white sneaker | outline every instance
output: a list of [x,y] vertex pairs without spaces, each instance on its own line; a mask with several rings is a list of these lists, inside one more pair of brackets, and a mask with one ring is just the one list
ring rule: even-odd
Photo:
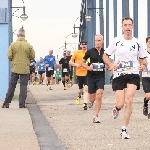
[[98,117],[96,116],[94,116],[93,121],[93,123],[100,123],[100,121]]
[[112,115],[115,120],[118,116],[119,114],[119,112],[116,108],[116,106],[114,106],[112,111]]
[[129,139],[130,138],[126,131],[126,129],[122,129],[121,135],[122,139]]

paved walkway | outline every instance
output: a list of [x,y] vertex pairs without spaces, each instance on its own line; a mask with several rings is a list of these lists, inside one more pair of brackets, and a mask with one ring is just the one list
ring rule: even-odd
[[[102,108],[100,114],[101,124],[94,124],[92,121],[94,112],[94,108],[88,109],[87,111],[83,110],[82,105],[75,105],[75,99],[77,95],[78,88],[76,84],[72,86],[74,87],[68,88],[65,92],[62,85],[54,85],[52,91],[49,91],[47,86],[40,86],[30,85],[29,88],[28,97],[26,102],[29,109],[18,109],[18,99],[19,87],[17,86],[15,94],[14,99],[11,104],[9,109],[0,109],[0,120],[1,124],[0,131],[1,129],[0,140],[0,150],[107,150],[111,149],[118,150],[149,150],[150,148],[149,140],[150,136],[150,122],[142,113],[142,105],[144,94],[142,88],[136,94],[134,100],[134,108],[128,129],[129,134],[132,139],[126,140],[122,140],[120,137],[120,130],[122,125],[123,111],[124,110],[120,111],[120,115],[115,121],[111,116],[112,107],[114,106],[115,98],[114,91],[113,93],[110,85],[106,85],[103,100]],[[0,105],[1,105],[3,101],[0,101]]]
[[150,132],[149,133],[150,127],[150,122],[142,113],[142,105],[144,94],[142,89],[136,93],[134,100],[134,108],[128,129],[129,134],[132,139],[126,140],[122,140],[120,137],[121,126],[122,126],[123,111],[124,110],[120,111],[120,116],[115,120],[112,118],[111,113],[115,101],[115,97],[114,93],[111,88],[111,85],[106,85],[103,100],[102,108],[100,113],[100,117],[101,123],[99,124],[93,124],[92,120],[94,112],[94,108],[88,109],[87,111],[83,110],[82,105],[75,105],[75,99],[77,95],[78,88],[76,84],[74,86],[64,91],[62,85],[57,85],[53,86],[53,90],[50,92],[46,86],[35,86],[31,85],[29,88],[41,111],[53,129],[64,146],[68,150],[107,150],[111,149],[118,150],[150,150],[149,138]]
[[[0,150],[40,150],[39,144],[38,143],[37,138],[33,129],[32,122],[28,109],[25,108],[21,109],[19,108],[18,97],[19,89],[19,85],[17,85],[16,91],[12,102],[9,109],[7,108],[0,108]],[[1,99],[0,103],[0,107],[2,105],[3,101]],[[28,95],[28,99],[30,99],[30,95]]]

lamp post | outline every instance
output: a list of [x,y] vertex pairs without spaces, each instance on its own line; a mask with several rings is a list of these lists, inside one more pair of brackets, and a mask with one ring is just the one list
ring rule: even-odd
[[74,33],[72,33],[72,37],[75,38],[79,35],[75,32],[75,30],[77,28],[81,29],[79,28],[81,27],[76,27],[75,24],[74,25],[73,29],[74,27]]
[[[23,14],[19,17],[24,21],[26,21],[28,17],[25,13],[25,6],[21,7],[11,7],[9,8],[19,8],[16,10],[19,10],[21,8],[23,9]],[[11,15],[14,16],[14,13]]]
[[70,33],[70,34],[66,36],[64,46],[65,47],[64,50],[65,52],[67,49],[67,45],[70,44],[74,44],[75,46],[75,43],[66,43],[66,40],[71,34],[73,38],[73,33]]
[[103,8],[87,8],[87,15],[85,17],[86,21],[91,21],[92,17],[92,16],[89,15],[89,11],[95,9],[105,9]]
[[81,27],[76,27],[75,25],[76,21],[82,16],[80,16],[76,18],[75,22],[73,27],[74,31],[72,34],[72,37],[75,38],[78,36],[78,35],[75,30],[77,28],[81,29],[79,28]]

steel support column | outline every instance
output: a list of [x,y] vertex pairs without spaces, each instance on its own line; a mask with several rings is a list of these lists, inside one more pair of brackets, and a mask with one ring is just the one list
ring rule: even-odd
[[0,36],[0,41],[2,41],[4,42],[0,44],[0,55],[2,56],[0,60],[0,77],[1,79],[0,94],[1,92],[0,96],[0,100],[4,100],[5,98],[6,93],[8,88],[9,80],[9,71],[10,73],[9,62],[7,56],[7,52],[10,42],[11,38],[10,40],[10,36],[13,36],[11,35],[10,34],[11,31],[10,30],[11,28],[10,23],[11,17],[10,19],[10,14],[11,12],[10,7],[12,3],[12,0],[4,0],[6,1],[1,1],[0,6],[0,35],[4,35],[2,36]]
[[129,0],[122,0],[122,18],[127,17],[129,17]]
[[[92,42],[92,49],[95,45],[95,41],[96,29],[96,11],[98,10],[95,9],[90,10],[92,11],[92,21],[91,19],[92,23],[92,40],[91,38]],[[96,8],[96,0],[94,1],[92,1],[92,8]]]
[[[108,47],[109,43],[109,0],[106,0],[106,39],[105,37],[106,41],[106,47]],[[110,84],[110,71],[106,70],[106,84]]]
[[150,36],[150,0],[147,0],[147,36]]
[[[99,14],[100,18],[99,16],[100,22],[100,34],[102,34],[105,39],[104,34],[104,16],[103,9],[101,9],[99,10],[100,14],[99,12],[100,16]],[[103,8],[103,0],[99,0],[99,8]]]
[[134,26],[134,30],[133,28],[134,32],[134,37],[138,38],[138,0],[133,0],[133,16]]
[[[96,10],[91,10],[93,9],[89,10],[89,14],[92,18],[92,20],[90,21],[85,22],[87,23],[87,35],[88,49],[89,49],[93,48],[94,44],[93,46],[93,39],[94,41],[93,36],[93,22],[94,16],[93,15],[93,11],[96,12],[94,11]],[[93,1],[89,0],[87,0],[87,8],[93,8]]]
[[[9,0],[8,6],[9,10],[9,46],[13,41],[13,32],[12,27],[13,29],[12,24],[12,9],[11,11],[12,4],[12,0]],[[12,66],[11,62],[9,60],[9,80],[11,75],[11,70]]]
[[117,0],[113,0],[113,11],[114,19],[113,17],[114,21],[114,37],[117,37]]

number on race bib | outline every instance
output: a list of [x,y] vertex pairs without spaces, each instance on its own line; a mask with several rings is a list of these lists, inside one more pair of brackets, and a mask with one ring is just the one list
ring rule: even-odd
[[64,67],[63,72],[68,72],[67,68],[65,68]]
[[52,67],[48,67],[48,71],[50,71],[54,69]]
[[125,71],[131,71],[133,68],[133,62],[131,61],[122,61],[121,63],[120,61],[119,67],[120,69],[118,70]]
[[93,71],[103,71],[104,65],[103,63],[93,63]]

